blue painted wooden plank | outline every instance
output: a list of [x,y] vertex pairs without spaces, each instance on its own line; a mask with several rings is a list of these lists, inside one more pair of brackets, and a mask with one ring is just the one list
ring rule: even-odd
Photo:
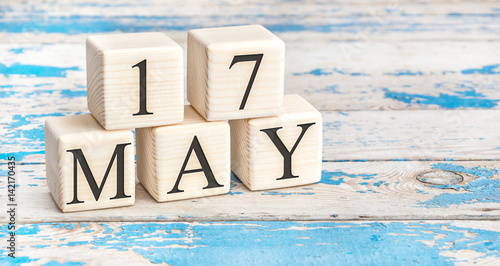
[[[279,8],[267,8],[266,3],[261,2],[233,5],[225,1],[211,4],[203,3],[195,7],[178,5],[174,6],[131,2],[116,5],[96,2],[90,3],[83,3],[44,5],[37,3],[3,5],[0,11],[0,32],[21,33],[28,31],[34,31],[38,33],[53,33],[76,34],[120,31],[125,32],[148,31],[185,31],[195,28],[259,23],[264,25],[274,32],[305,32],[334,33],[342,32],[357,33],[367,29],[389,33],[393,32],[399,34],[419,32],[441,32],[445,30],[454,31],[459,36],[465,33],[478,33],[482,32],[495,33],[500,20],[500,15],[495,4],[485,5],[475,4],[480,6],[479,11],[463,9],[470,7],[465,4],[462,9],[456,9],[454,5],[442,5],[438,8],[433,9],[423,3],[410,5],[406,3],[389,4],[380,0],[366,5],[363,9],[348,3],[327,3],[320,1],[309,1],[299,5],[289,2],[275,3]],[[194,9],[198,12],[194,14],[188,12]],[[214,13],[203,12],[204,8]],[[228,12],[217,12],[222,8]],[[107,11],[113,11],[114,15],[109,15]],[[120,12],[116,10],[125,10],[130,12]],[[56,12],[61,10],[69,12]]]
[[[33,250],[43,250],[43,254],[50,254],[56,261],[76,264],[83,263],[94,254],[99,254],[101,260],[105,260],[106,256],[103,250],[111,250],[125,258],[141,257],[152,263],[167,263],[171,265],[291,265],[302,264],[325,265],[352,265],[359,264],[382,265],[448,265],[460,262],[476,262],[498,260],[500,256],[500,232],[497,231],[499,222],[482,223],[478,222],[459,223],[443,221],[439,222],[251,222],[153,223],[61,223],[23,224],[18,227],[19,246],[18,257],[14,260],[6,256],[6,249],[0,249],[0,262],[5,265],[17,263],[36,263],[44,260],[44,256],[29,254]],[[7,232],[3,227],[0,233],[2,239],[7,238]],[[64,255],[71,251],[71,258]]]
[[[186,31],[199,28],[210,27],[232,26],[246,24],[251,24],[257,21],[262,21],[262,25],[274,32],[282,33],[293,32],[307,32],[330,33],[336,32],[353,33],[360,32],[367,28],[380,28],[380,23],[372,18],[358,17],[325,17],[317,25],[313,22],[299,24],[300,21],[307,21],[307,13],[302,16],[264,15],[259,15],[207,17],[181,17],[165,15],[161,16],[142,16],[138,15],[109,17],[88,15],[58,16],[50,16],[45,20],[37,22],[34,26],[33,22],[24,20],[24,16],[15,16],[3,17],[0,21],[0,32],[9,33],[23,33],[33,28],[39,33],[61,33],[70,35],[96,33],[115,32],[175,31]],[[500,22],[499,14],[492,13],[484,16],[474,16],[475,27],[471,27],[470,21],[458,16],[444,16],[431,22],[426,22],[407,18],[401,19],[395,23],[384,25],[384,33],[417,32],[439,32],[445,29],[450,32],[461,33],[495,33],[496,27]],[[447,28],[442,27],[447,24]]]

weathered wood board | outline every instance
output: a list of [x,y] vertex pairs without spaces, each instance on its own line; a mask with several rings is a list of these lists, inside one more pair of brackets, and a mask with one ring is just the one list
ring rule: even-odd
[[[426,265],[471,264],[496,265],[499,255],[500,221],[404,221],[382,222],[373,221],[357,222],[247,222],[184,222],[180,223],[106,222],[83,222],[22,224],[19,229],[20,234],[19,241],[21,250],[16,260],[0,256],[0,263],[10,263],[15,262],[40,265],[47,263],[58,265],[62,263],[71,265],[98,264],[142,265],[148,263],[163,263],[171,265],[261,265],[305,264],[324,265],[356,265],[360,264],[397,265]],[[4,239],[5,233],[0,231],[0,237]]]
[[[373,41],[348,57],[340,47],[353,43],[334,40],[326,40],[310,43],[280,36],[286,43],[285,94],[299,94],[320,110],[385,110],[460,109],[500,109],[500,92],[496,89],[500,84],[498,77],[500,56],[499,41],[475,41],[391,42]],[[0,44],[0,54],[4,54],[4,60],[0,66],[3,74],[2,81],[2,94],[10,98],[6,112],[16,112],[25,106],[29,106],[25,112],[38,114],[42,112],[49,113],[64,111],[86,111],[85,45],[83,37],[80,43],[74,44],[18,44],[14,47],[10,44]],[[176,39],[186,52],[186,38],[183,34],[182,38]]]
[[44,3],[33,0],[20,3],[5,2],[1,3],[2,10],[9,15],[2,19],[5,26],[2,32],[6,38],[0,38],[4,42],[37,42],[41,40],[49,42],[63,42],[74,41],[86,33],[122,31],[127,32],[172,30],[180,33],[194,28],[252,24],[261,24],[276,32],[294,34],[300,31],[301,40],[310,40],[310,36],[301,33],[313,33],[324,36],[335,36],[343,40],[371,40],[375,39],[414,40],[444,39],[472,40],[499,39],[498,32],[498,2],[485,0],[479,1],[459,1],[449,0],[436,2],[428,0],[415,2],[411,0],[392,1],[388,0],[334,1],[318,1],[296,2],[282,1],[271,4],[265,1],[233,2],[223,1],[203,1],[196,4],[188,4],[184,1],[173,1],[166,5],[161,1],[153,1],[144,6],[128,0],[105,3],[98,1],[48,1]]
[[[500,146],[500,133],[497,129],[497,124],[500,119],[500,113],[495,110],[417,110],[413,111],[344,111],[334,112],[326,111],[322,112],[323,122],[323,161],[337,161],[350,160],[354,161],[381,160],[495,160],[500,159],[500,154],[497,150]],[[58,112],[46,114],[8,114],[0,118],[5,133],[1,137],[1,149],[18,155],[17,161],[29,163],[44,163],[44,148],[43,123],[46,117],[68,115],[77,112]]]
[[[500,163],[495,161],[441,162],[419,162],[400,161],[396,162],[348,162],[324,163],[321,182],[315,184],[275,190],[252,192],[233,176],[231,184],[231,191],[225,195],[161,203],[157,203],[138,182],[136,186],[136,201],[134,206],[63,214],[53,202],[46,185],[44,166],[36,164],[19,165],[19,206],[18,219],[22,222],[38,223],[49,221],[84,221],[88,222],[109,221],[141,221],[146,222],[169,221],[181,221],[286,220],[316,221],[374,219],[387,220],[410,219],[498,219],[500,215],[500,194],[498,190],[500,183]],[[6,196],[1,196],[1,221],[6,221]],[[5,190],[5,183],[1,183],[0,191]]]

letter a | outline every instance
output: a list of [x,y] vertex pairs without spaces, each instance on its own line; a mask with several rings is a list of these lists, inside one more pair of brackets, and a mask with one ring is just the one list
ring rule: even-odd
[[[195,136],[188,151],[173,189],[166,194],[169,194],[182,192],[185,190],[180,190],[178,187],[183,175],[185,174],[199,172],[204,172],[206,178],[208,182],[207,186],[202,189],[206,189],[224,186],[217,183],[217,182],[209,165],[205,155],[198,140],[197,136]],[[185,170],[186,167],[191,154],[193,150],[194,150],[197,157],[202,168],[199,169]]]
[[309,123],[305,124],[296,125],[302,128],[302,131],[300,135],[291,150],[289,151],[281,140],[277,134],[277,131],[283,127],[272,128],[259,130],[268,135],[271,140],[279,151],[283,157],[284,161],[284,170],[283,176],[276,180],[280,180],[292,178],[297,178],[300,176],[294,176],[292,173],[292,156],[299,143],[303,137],[308,128],[316,123]]

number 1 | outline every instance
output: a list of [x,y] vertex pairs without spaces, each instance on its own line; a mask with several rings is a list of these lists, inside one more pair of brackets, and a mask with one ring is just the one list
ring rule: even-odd
[[147,111],[146,105],[147,95],[146,97],[147,87],[146,76],[147,70],[146,59],[144,59],[144,60],[140,62],[133,66],[131,67],[133,68],[137,67],[139,68],[140,80],[140,96],[139,94],[140,102],[140,109],[138,113],[133,114],[133,116],[143,115],[147,115],[154,114]]
[[259,67],[263,56],[263,54],[253,54],[249,55],[235,55],[229,67],[229,70],[235,64],[241,62],[251,61],[255,61],[256,62],[253,69],[249,82],[245,91],[245,93],[241,103],[239,109],[240,110],[244,109],[246,103],[252,86],[253,84]]

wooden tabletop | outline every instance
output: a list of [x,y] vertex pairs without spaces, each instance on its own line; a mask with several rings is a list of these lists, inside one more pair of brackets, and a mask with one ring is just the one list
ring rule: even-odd
[[[177,265],[290,265],[414,264],[435,265],[480,263],[495,265],[500,261],[500,1],[396,0],[281,1],[270,4],[266,1],[143,1],[49,0],[49,1],[0,2],[0,92],[1,103],[0,211],[1,235],[0,264],[79,265],[134,265],[148,263],[163,263]],[[89,34],[154,31],[164,32],[186,49],[187,31],[191,29],[242,24],[262,24],[286,42],[285,94],[298,93],[322,112],[324,122],[323,175],[320,183],[278,190],[251,192],[233,175],[230,194],[158,204],[138,182],[135,206],[86,212],[62,213],[53,202],[46,185],[43,123],[47,117],[86,113],[85,39]],[[9,234],[8,159],[12,155],[16,161],[16,259],[8,258],[7,241]]]

